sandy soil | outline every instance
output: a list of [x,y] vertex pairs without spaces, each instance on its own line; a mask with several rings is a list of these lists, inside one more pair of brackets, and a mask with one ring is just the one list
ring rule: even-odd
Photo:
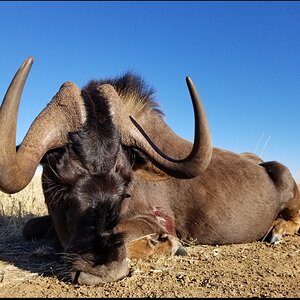
[[[300,297],[299,283],[300,277],[300,236],[286,237],[278,244],[274,246],[259,242],[237,245],[213,246],[187,246],[188,256],[184,257],[172,257],[154,258],[142,261],[138,260],[130,261],[130,275],[119,282],[102,284],[98,286],[83,286],[75,285],[62,281],[61,264],[58,256],[55,252],[53,242],[39,241],[29,242],[24,240],[21,233],[24,222],[29,218],[30,214],[40,215],[46,212],[42,204],[38,204],[38,198],[33,191],[28,189],[24,191],[25,199],[19,197],[7,199],[0,195],[0,234],[0,297],[106,297],[241,297]],[[3,204],[14,203],[12,207],[8,208]],[[38,206],[39,212],[35,211]]]

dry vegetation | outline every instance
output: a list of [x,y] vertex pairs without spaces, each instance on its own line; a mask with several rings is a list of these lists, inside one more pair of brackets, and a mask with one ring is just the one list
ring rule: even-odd
[[22,191],[14,195],[8,195],[0,193],[0,297],[145,297],[300,297],[300,290],[298,284],[300,277],[300,236],[288,237],[276,246],[272,246],[258,242],[240,245],[212,246],[188,246],[188,256],[184,257],[155,258],[144,261],[130,261],[131,271],[129,276],[118,282],[105,284],[95,287],[79,286],[60,281],[60,262],[54,250],[54,245],[48,241],[25,241],[22,236],[22,225],[33,215],[43,215],[47,213],[38,176]]

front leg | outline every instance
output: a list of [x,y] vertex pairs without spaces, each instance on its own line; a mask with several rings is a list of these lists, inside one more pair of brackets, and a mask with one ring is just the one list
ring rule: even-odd
[[146,258],[154,256],[162,256],[183,255],[181,256],[187,255],[187,251],[185,249],[181,244],[178,239],[171,235],[167,234],[162,234],[154,233],[126,242],[125,245],[128,258],[133,259]]
[[[187,252],[180,242],[176,235],[174,216],[167,208],[163,208],[159,206],[155,205],[150,208],[146,208],[138,213],[133,213],[129,216],[123,216],[122,220],[118,225],[118,231],[124,233],[125,239],[125,245],[128,259],[134,258],[136,259],[157,256],[187,255]],[[137,210],[131,209],[132,212]]]

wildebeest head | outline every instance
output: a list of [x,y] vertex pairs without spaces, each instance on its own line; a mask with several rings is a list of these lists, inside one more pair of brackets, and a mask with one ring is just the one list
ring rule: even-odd
[[[37,167],[41,163],[43,167],[42,183],[46,202],[57,234],[64,249],[67,271],[76,282],[94,284],[104,281],[113,281],[123,277],[128,273],[123,237],[116,229],[119,221],[119,213],[123,202],[127,195],[126,190],[130,180],[132,169],[132,153],[139,153],[150,160],[153,166],[169,176],[181,178],[190,178],[196,176],[207,167],[210,161],[212,149],[208,126],[201,102],[191,80],[187,77],[187,82],[194,108],[195,124],[195,135],[193,147],[175,134],[167,125],[151,97],[152,93],[139,78],[129,74],[114,80],[92,81],[82,90],[70,82],[63,84],[53,99],[34,121],[20,146],[16,149],[15,144],[17,112],[22,90],[34,59],[30,58],[25,61],[16,74],[4,98],[0,113],[0,189],[7,193],[14,193],[23,189],[31,180]],[[184,158],[175,156],[177,147],[185,148],[189,155]],[[150,132],[155,138],[155,144],[145,132]]]
[[[64,249],[65,273],[70,274],[74,282],[89,284],[95,284],[105,281],[114,281],[127,275],[129,271],[125,252],[123,235],[117,231],[121,206],[127,195],[126,190],[130,181],[131,171],[130,157],[120,144],[120,138],[117,130],[112,121],[109,104],[83,89],[82,95],[86,104],[86,121],[78,131],[69,134],[69,142],[65,147],[47,152],[41,160],[43,167],[42,184],[47,205],[60,241]],[[92,100],[98,102],[96,106],[87,104]]]

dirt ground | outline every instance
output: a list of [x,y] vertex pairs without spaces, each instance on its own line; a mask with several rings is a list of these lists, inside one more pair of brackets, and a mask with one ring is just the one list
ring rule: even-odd
[[[300,277],[300,236],[286,237],[280,243],[273,245],[257,242],[247,244],[216,246],[187,246],[188,256],[182,257],[174,257],[154,258],[142,261],[138,260],[129,261],[130,265],[130,275],[118,282],[102,284],[98,286],[83,286],[75,285],[62,281],[61,264],[51,241],[25,241],[22,236],[22,225],[32,215],[42,215],[43,209],[38,213],[32,208],[41,207],[33,191],[28,189],[24,192],[25,198],[6,199],[0,195],[0,231],[0,298],[31,297],[48,298],[53,297],[90,297],[132,297],[157,297],[161,298],[172,297],[287,297],[300,297],[300,291],[299,283]],[[3,203],[15,203],[13,207],[7,208]],[[25,208],[24,203],[29,203],[29,199],[33,200],[29,206]]]

